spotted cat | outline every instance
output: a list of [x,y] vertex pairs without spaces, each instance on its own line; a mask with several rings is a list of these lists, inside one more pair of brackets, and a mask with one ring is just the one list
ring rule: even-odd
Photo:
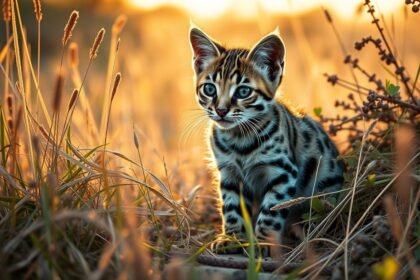
[[308,116],[297,115],[281,102],[275,99],[276,92],[281,82],[285,68],[285,44],[276,32],[267,35],[249,50],[243,49],[227,49],[213,40],[202,31],[195,27],[190,30],[190,41],[193,52],[193,64],[196,81],[196,97],[200,105],[212,121],[210,137],[210,144],[220,176],[220,190],[222,202],[223,222],[223,234],[234,235],[240,239],[245,238],[244,220],[240,208],[240,193],[242,193],[248,212],[252,214],[255,235],[259,241],[264,241],[274,236],[280,240],[284,230],[287,219],[291,216],[293,209],[284,208],[278,211],[269,211],[272,207],[297,197],[336,190],[343,184],[343,166],[337,158],[338,150],[320,125]]

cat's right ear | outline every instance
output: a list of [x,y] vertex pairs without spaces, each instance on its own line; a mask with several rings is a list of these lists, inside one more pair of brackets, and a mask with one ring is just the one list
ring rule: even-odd
[[210,62],[220,55],[225,49],[211,39],[203,32],[197,28],[193,26],[190,30],[189,38],[190,36],[190,42],[193,52],[193,64],[196,75],[200,74],[206,66],[208,66]]

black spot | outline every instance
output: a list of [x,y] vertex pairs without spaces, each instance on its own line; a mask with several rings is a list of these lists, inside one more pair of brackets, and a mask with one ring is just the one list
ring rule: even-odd
[[335,169],[335,160],[331,160],[330,163],[330,171],[334,171]]
[[326,178],[321,180],[318,184],[318,188],[321,190],[325,189],[329,187],[338,186],[342,185],[344,179],[342,175],[336,175],[338,176],[330,177]]
[[269,95],[264,92],[263,91],[259,89],[255,89],[255,92],[262,96],[266,101],[271,101],[272,99],[273,98],[269,97]]
[[223,194],[222,197],[223,200],[227,199],[226,198],[226,194]]
[[236,224],[238,221],[239,220],[235,217],[231,216],[229,216],[226,221],[226,223],[231,224]]
[[325,150],[324,151],[324,147],[320,139],[318,137],[316,140],[318,148],[321,154],[324,154]]
[[276,142],[278,142],[280,138],[278,137],[280,136],[275,136],[275,138],[273,140]]
[[214,142],[217,148],[224,153],[228,153],[229,150],[228,149],[220,140],[218,137],[218,135],[215,129],[213,131],[213,136]]
[[238,84],[240,83],[242,79],[242,75],[240,75],[239,71],[235,71],[237,76],[236,81],[237,85]]
[[280,136],[279,142],[282,143],[284,142],[284,135],[283,134],[281,135]]
[[276,196],[276,200],[280,201],[284,199],[285,198],[284,194],[280,193],[276,193],[275,198]]
[[223,207],[223,213],[224,215],[228,213],[233,211],[237,213],[237,214],[241,216],[241,213],[239,205],[229,204],[225,205]]
[[296,188],[294,187],[290,187],[287,189],[287,193],[291,196],[293,197],[296,193]]
[[276,148],[274,152],[278,154],[282,153],[282,150],[279,148],[277,148],[277,150]]
[[267,152],[273,148],[275,146],[273,145],[268,145],[265,147],[265,151],[267,151]]
[[263,219],[263,223],[267,226],[271,226],[273,224],[273,220],[269,219],[265,219],[264,221]]
[[248,83],[251,81],[249,79],[245,77],[243,83]]
[[206,103],[204,101],[200,100],[198,102],[201,106],[206,107]]
[[309,132],[308,131],[304,131],[302,134],[304,139],[304,145],[303,145],[305,149],[308,149],[310,147],[311,143],[311,137]]
[[237,193],[239,193],[239,188],[238,184],[225,181],[222,181],[221,185],[221,189],[224,190],[231,191]]
[[265,193],[273,188],[271,187],[282,184],[287,184],[289,180],[288,175],[284,173],[276,177],[269,181],[265,187],[264,188],[264,193]]
[[287,173],[291,174],[293,178],[296,178],[297,176],[297,170],[288,163],[283,161],[280,157],[279,159],[275,159],[266,163],[268,165],[276,166],[281,168],[284,169]]
[[301,186],[307,186],[311,179],[313,175],[316,170],[317,164],[317,159],[313,157],[310,157],[305,163],[303,167]]
[[309,131],[303,131],[302,135],[303,135],[305,142],[310,143],[311,141],[311,136]]
[[276,231],[280,231],[282,227],[283,226],[279,223],[275,223],[273,227]]
[[215,71],[212,76],[212,80],[215,82],[219,71]]
[[261,210],[261,212],[262,214],[267,216],[268,214],[269,216],[270,212],[268,209],[264,208]]
[[280,210],[280,214],[283,219],[286,219],[288,217],[289,213],[289,209],[285,208],[281,209]]
[[258,105],[250,105],[247,107],[252,108],[253,108],[257,111],[263,111],[265,109],[264,105],[260,104],[256,104]]

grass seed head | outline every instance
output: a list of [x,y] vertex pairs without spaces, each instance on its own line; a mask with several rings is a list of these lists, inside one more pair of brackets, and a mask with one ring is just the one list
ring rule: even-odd
[[119,16],[118,16],[114,23],[112,27],[112,33],[115,34],[120,34],[125,26],[127,21],[127,16],[123,14]]
[[40,22],[42,21],[43,13],[42,15],[41,1],[39,0],[33,0],[34,5],[34,9],[36,17],[36,19],[39,23]]
[[79,64],[79,60],[78,47],[77,43],[73,42],[72,42],[69,47],[69,62],[71,67],[76,68]]
[[13,134],[14,125],[13,120],[12,118],[8,118],[7,120],[7,124],[11,135],[12,134]]
[[74,89],[70,99],[68,107],[68,111],[70,111],[73,106],[74,106],[76,101],[79,94],[79,91],[76,89]]
[[118,89],[119,85],[121,81],[121,74],[119,71],[116,75],[113,86],[111,97],[111,102],[112,102]]
[[138,137],[136,131],[133,132],[134,136],[133,134],[134,138],[134,142],[136,149],[139,149],[139,142]]
[[11,1],[9,0],[3,0],[2,3],[2,7],[3,19],[6,23],[10,21],[11,17]]
[[101,28],[98,32],[91,49],[90,48],[89,58],[92,59],[96,58],[98,51],[99,48],[103,40],[105,33],[105,29],[103,28]]
[[75,10],[71,13],[71,14],[67,23],[64,29],[64,33],[62,41],[64,47],[65,46],[66,46],[68,42],[72,35],[72,31],[73,31],[77,23],[77,21],[79,17],[79,12]]
[[61,103],[62,95],[63,88],[64,76],[61,71],[60,72],[57,77],[56,82],[54,94],[53,105],[53,109],[55,113],[59,112],[60,107]]
[[10,117],[13,117],[13,97],[12,95],[8,95],[6,100],[7,104],[8,112]]
[[328,22],[331,23],[333,22],[332,18],[328,10],[327,9],[323,9],[324,11],[324,13]]

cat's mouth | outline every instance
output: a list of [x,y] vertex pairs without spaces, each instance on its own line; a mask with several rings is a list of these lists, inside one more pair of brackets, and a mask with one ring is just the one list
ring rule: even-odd
[[220,128],[227,129],[231,128],[237,125],[235,123],[233,120],[231,120],[223,118],[224,119],[221,118],[217,119],[213,119],[213,120]]

